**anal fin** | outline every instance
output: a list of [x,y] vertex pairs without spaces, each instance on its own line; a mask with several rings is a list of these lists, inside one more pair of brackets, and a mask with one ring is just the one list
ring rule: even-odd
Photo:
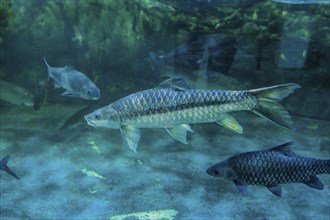
[[279,197],[281,197],[281,186],[279,185],[275,185],[267,187],[273,194]]
[[243,129],[241,125],[239,124],[235,118],[227,113],[223,113],[222,115],[221,113],[221,117],[216,123],[236,133],[242,134],[243,133]]
[[166,128],[167,132],[176,140],[182,143],[187,144],[188,144],[187,140],[186,139],[187,133],[188,131],[193,132],[189,125],[187,124],[182,124],[174,127]]
[[322,182],[321,182],[317,176],[313,176],[308,180],[303,182],[303,183],[312,188],[320,190],[323,190],[324,186]]

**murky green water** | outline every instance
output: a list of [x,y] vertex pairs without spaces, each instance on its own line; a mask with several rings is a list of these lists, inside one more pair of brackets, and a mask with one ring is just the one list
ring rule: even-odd
[[[288,4],[269,1],[165,0],[49,1],[27,1],[5,0],[0,3],[0,77],[1,81],[0,120],[0,157],[10,154],[8,165],[21,179],[17,180],[1,169],[0,186],[0,218],[71,219],[105,219],[121,215],[117,219],[318,219],[328,219],[330,214],[329,196],[330,188],[329,175],[323,174],[318,176],[324,185],[324,190],[317,190],[300,183],[282,184],[282,197],[277,197],[263,186],[249,186],[247,194],[243,196],[232,182],[210,177],[205,171],[208,167],[229,157],[243,152],[267,149],[289,141],[296,141],[292,149],[297,155],[329,160],[330,109],[329,92],[330,66],[330,4]],[[190,125],[194,133],[188,132],[187,145],[175,140],[163,129],[141,129],[141,137],[137,154],[124,145],[119,129],[96,128],[88,126],[83,116],[130,94],[158,86],[167,77],[182,75],[191,88],[245,90],[287,83],[297,83],[302,87],[280,102],[291,114],[294,130],[289,130],[273,124],[252,112],[240,111],[230,114],[237,120],[244,130],[243,134],[237,134],[214,123]],[[101,97],[96,100],[88,100],[77,97],[62,96],[63,88],[54,89],[54,78],[48,79],[44,57],[52,67],[68,67],[84,74],[100,89]]]

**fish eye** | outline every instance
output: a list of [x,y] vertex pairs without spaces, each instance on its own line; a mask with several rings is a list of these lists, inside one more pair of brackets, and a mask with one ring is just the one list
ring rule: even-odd
[[88,96],[92,96],[92,92],[89,90],[88,89],[87,94]]
[[101,117],[99,114],[95,114],[94,117],[97,121],[98,120],[102,118]]

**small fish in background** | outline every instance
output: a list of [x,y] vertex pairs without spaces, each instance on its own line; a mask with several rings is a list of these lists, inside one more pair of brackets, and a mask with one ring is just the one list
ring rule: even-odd
[[330,4],[330,0],[271,0],[274,2],[280,3],[291,4]]
[[9,155],[7,155],[1,159],[0,162],[0,170],[2,170],[6,172],[11,175],[17,179],[19,179],[19,178],[7,165],[9,159]]
[[57,68],[49,66],[49,65],[44,57],[44,61],[47,67],[48,73],[48,77],[53,79],[55,82],[55,88],[59,88],[61,87],[66,90],[61,96],[78,97],[88,100],[96,100],[100,98],[100,91],[98,87],[85,75],[69,66],[61,67]]
[[249,110],[263,117],[276,124],[289,129],[292,129],[292,122],[289,114],[279,102],[292,93],[296,89],[301,87],[297,84],[291,83],[257,89],[237,91],[231,90],[208,90],[190,89],[182,77],[173,77],[161,83],[158,87],[132,94],[104,107],[84,116],[85,119],[90,126],[120,129],[123,140],[128,145],[131,150],[136,151],[140,137],[140,132],[139,128],[165,128],[172,137],[182,143],[187,144],[186,136],[188,131],[192,132],[189,124],[214,122],[228,129],[237,133],[243,133],[243,128],[228,112],[244,110]]
[[222,162],[216,164],[207,169],[206,172],[210,175],[215,177],[222,178],[229,181],[233,181],[240,192],[245,193],[247,192],[247,186],[249,185],[266,186],[275,196],[281,196],[281,186],[278,184],[293,183],[303,183],[312,188],[323,190],[323,184],[316,175],[323,174],[330,174],[330,160],[323,160],[298,156],[292,151],[290,147],[295,142],[289,142],[267,150],[248,152],[236,155]]
[[67,119],[59,128],[59,130],[62,130],[70,127],[71,126],[75,125],[80,122],[83,122],[83,116],[85,115],[92,110],[92,107],[96,108],[95,107],[94,105],[87,105],[78,110],[70,116]]
[[0,80],[0,99],[16,105],[24,105],[30,107],[34,106],[33,105],[33,95],[27,90],[15,84],[2,80]]
[[[221,59],[221,70],[217,71],[225,72],[229,69],[236,53],[237,39],[233,36],[222,34],[212,34],[210,35],[202,35],[204,36],[193,37],[186,42],[182,44],[178,47],[163,56],[159,56],[153,52],[149,52],[149,60],[157,67],[162,67],[167,66],[178,68],[199,69],[201,64],[206,58],[210,63],[214,59]],[[206,49],[209,55],[205,58],[205,53]]]
[[46,79],[39,81],[36,87],[34,95],[34,102],[33,106],[36,111],[37,111],[45,104],[47,100],[47,96],[48,92],[47,90],[48,84],[48,80]]

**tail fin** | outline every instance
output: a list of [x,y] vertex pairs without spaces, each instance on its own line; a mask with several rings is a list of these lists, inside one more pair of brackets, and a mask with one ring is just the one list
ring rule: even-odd
[[19,178],[7,165],[9,159],[9,155],[7,155],[1,159],[0,162],[0,169],[5,171],[16,178],[16,179],[20,179]]
[[162,58],[158,56],[155,52],[151,51],[149,52],[149,56],[148,60],[157,68],[161,67],[163,65],[162,60]]
[[258,105],[256,109],[252,110],[255,113],[261,116],[278,125],[289,129],[293,129],[292,124],[291,118],[287,110],[278,102],[285,98],[289,95],[296,89],[300,88],[300,85],[293,83],[285,84],[251,90],[248,91],[253,94],[257,97]]

